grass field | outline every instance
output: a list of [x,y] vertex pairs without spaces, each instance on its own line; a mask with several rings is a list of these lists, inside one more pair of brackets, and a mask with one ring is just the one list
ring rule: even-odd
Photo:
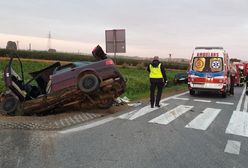
[[[148,73],[144,67],[144,69],[128,68],[118,68],[128,81],[127,84],[127,88],[126,92],[123,96],[127,96],[130,100],[135,100],[147,97],[149,96],[149,84]],[[29,80],[31,78],[29,74],[27,73],[39,70],[51,64],[44,62],[43,62],[22,61],[23,65],[24,73],[24,77],[25,81]],[[167,75],[169,82],[168,86],[164,90],[165,92],[169,92],[177,90],[186,89],[186,84],[177,85],[173,85],[171,81],[172,81],[174,76],[179,71],[175,71],[169,70],[171,71],[167,71]],[[4,67],[5,67],[8,62],[7,60],[0,60],[0,92],[1,92],[5,89],[2,77]],[[17,61],[14,61],[14,68],[16,69],[20,69],[19,65]]]

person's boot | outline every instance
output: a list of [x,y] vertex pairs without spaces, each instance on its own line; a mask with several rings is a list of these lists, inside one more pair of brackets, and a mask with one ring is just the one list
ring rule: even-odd
[[154,105],[157,107],[162,107],[158,104]]

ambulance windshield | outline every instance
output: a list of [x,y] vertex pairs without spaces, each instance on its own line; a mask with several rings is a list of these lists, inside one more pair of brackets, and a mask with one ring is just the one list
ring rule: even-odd
[[199,72],[218,72],[223,71],[223,59],[219,57],[195,57],[193,61],[192,70]]

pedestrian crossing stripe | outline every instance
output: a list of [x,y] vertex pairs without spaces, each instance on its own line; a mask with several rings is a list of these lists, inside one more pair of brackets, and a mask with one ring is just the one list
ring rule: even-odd
[[207,108],[203,111],[204,112],[200,114],[188,124],[185,126],[188,128],[192,128],[202,130],[206,130],[215,119],[220,112],[221,110],[222,109]]
[[173,121],[174,120],[178,117],[180,116],[188,111],[194,107],[192,106],[180,105],[175,108],[155,118],[149,121],[150,123],[154,123],[166,125]]
[[[138,110],[134,110],[130,112],[124,114],[118,117],[118,118],[122,119],[126,119],[133,120],[137,118],[145,115],[159,109],[158,107],[151,108],[149,104],[148,106],[146,106]],[[161,107],[159,108],[162,108],[168,105],[167,103],[161,103]]]
[[[243,111],[234,111],[232,115],[226,128],[226,134],[230,134],[248,137],[248,113],[246,113],[247,109],[247,107],[243,107]],[[192,121],[185,125],[186,128],[189,128],[201,130],[207,130],[209,127],[213,122],[221,111],[221,109],[213,108],[206,108],[202,113],[195,117]],[[154,123],[159,124],[166,125],[170,123],[174,120],[179,117],[193,108],[194,108],[194,106],[180,105],[168,111],[165,111],[165,113],[150,120],[149,123]],[[152,112],[153,112],[160,109],[158,108],[152,108],[148,105],[140,109],[134,110],[130,112],[121,115],[116,118],[123,119],[133,120]],[[243,91],[236,109],[241,109],[242,100],[245,98],[244,105],[245,106],[247,106],[248,102],[248,97],[246,96],[244,97],[244,91]],[[172,99],[185,100],[189,100],[186,98],[181,98],[177,96],[173,96],[162,100],[162,108],[170,104],[168,103],[163,103],[166,101]],[[235,103],[220,101],[216,101],[217,104],[235,105],[233,104]],[[210,100],[198,99],[193,99],[193,101],[204,102],[211,102]],[[184,93],[179,96],[186,94]]]
[[248,137],[248,113],[240,111],[234,111],[232,115],[228,125],[226,129],[226,134],[232,134],[241,136]]
[[[206,130],[211,124],[215,119],[221,111],[221,109],[210,108],[206,108],[203,112],[196,117],[189,123],[184,127],[189,128],[191,128],[201,130]],[[168,111],[149,121],[147,122],[152,123],[154,123],[164,125],[166,125],[170,123],[179,117],[193,108],[195,106],[180,105]],[[124,119],[133,120],[152,112],[159,109],[160,108],[150,108],[150,106],[146,106],[142,108],[141,109],[132,111],[128,113],[126,113],[118,117],[120,119]],[[169,104],[163,104],[162,108],[163,107],[167,106]]]
[[224,152],[232,154],[239,155],[240,152],[241,142],[232,140],[228,140],[228,141],[225,148]]

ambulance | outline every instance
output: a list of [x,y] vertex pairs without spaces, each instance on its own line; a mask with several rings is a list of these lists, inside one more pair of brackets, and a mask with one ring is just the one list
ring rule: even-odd
[[190,60],[188,71],[188,87],[190,95],[193,95],[202,91],[209,92],[215,92],[219,93],[223,96],[221,97],[226,97],[230,89],[230,64],[228,54],[223,48],[224,47],[196,47],[192,55],[191,62]]

